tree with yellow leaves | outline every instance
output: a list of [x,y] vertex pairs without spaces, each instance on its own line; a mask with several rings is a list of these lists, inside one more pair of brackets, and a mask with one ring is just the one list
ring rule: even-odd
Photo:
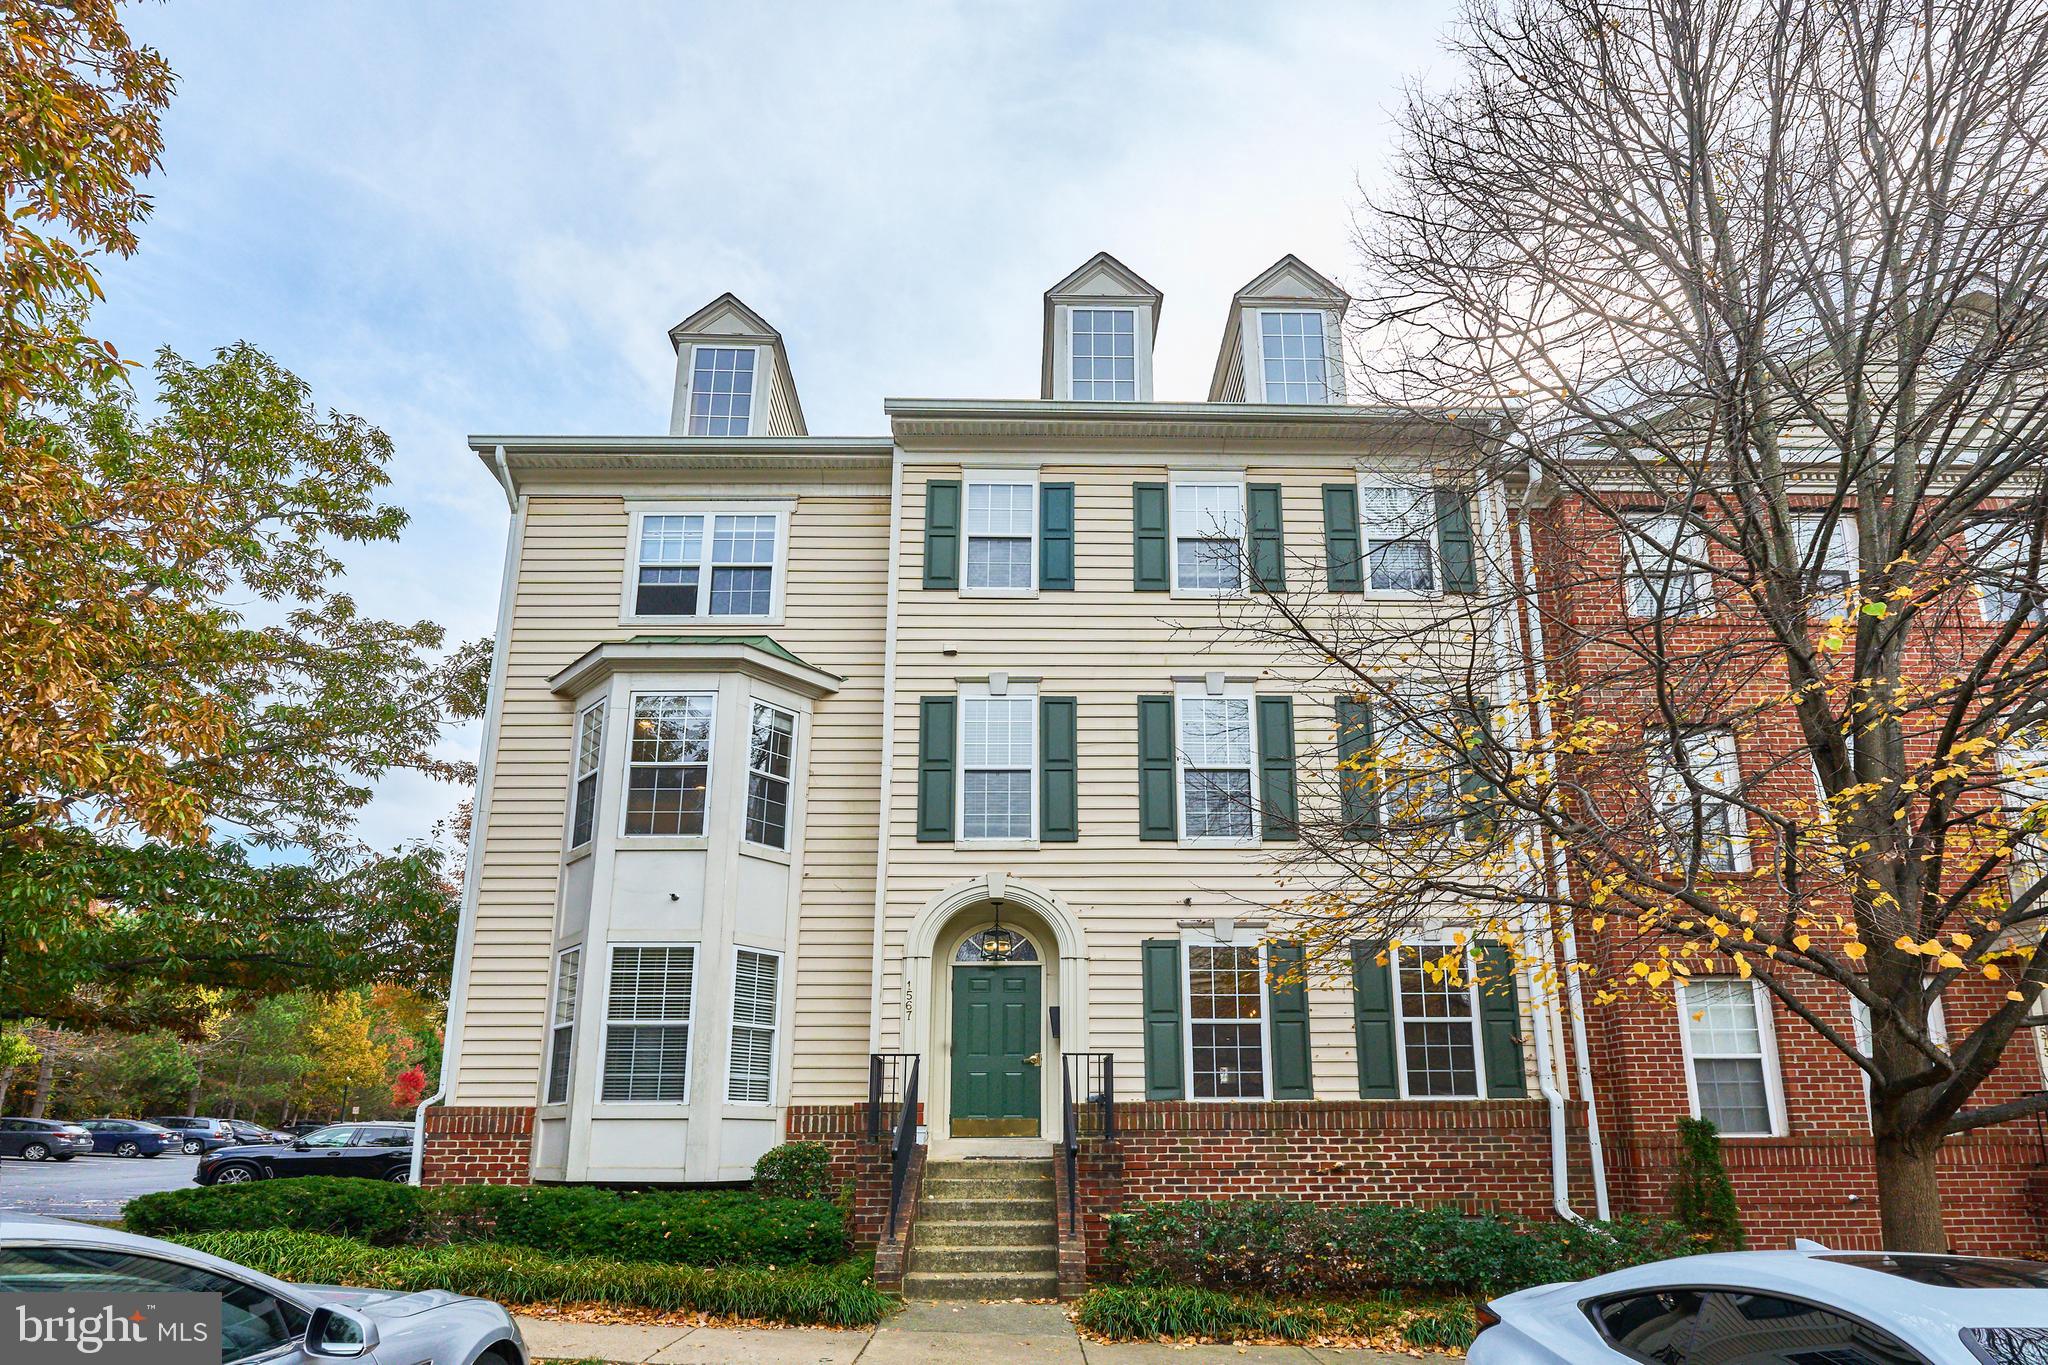
[[[1937,1158],[1947,1137],[2048,1110],[2048,1094],[1977,1096],[2012,1046],[2026,1043],[2048,975],[2048,571],[2048,308],[2048,8],[2037,0],[1962,0],[1930,7],[1832,0],[1797,8],[1687,0],[1647,8],[1596,0],[1516,0],[1472,9],[1454,47],[1459,77],[1408,103],[1392,187],[1361,219],[1367,294],[1356,321],[1373,397],[1437,410],[1442,433],[1412,476],[1410,505],[1372,508],[1356,582],[1405,596],[1402,610],[1318,596],[1261,596],[1228,624],[1295,649],[1346,700],[1287,863],[1297,920],[1320,944],[1416,939],[1448,906],[1516,947],[1522,965],[1554,980],[1565,929],[1590,937],[1597,995],[1660,994],[1707,974],[1751,980],[1864,1073],[1885,1245],[1900,1250],[1945,1250]],[[1474,489],[1471,523],[1443,521],[1433,487]]]
[[371,1009],[361,992],[341,992],[325,999],[308,1028],[309,1054],[313,1064],[306,1078],[318,1099],[332,1104],[339,1119],[349,1118],[351,1103],[378,1092],[388,1085],[392,1056],[390,1044],[375,1034]]

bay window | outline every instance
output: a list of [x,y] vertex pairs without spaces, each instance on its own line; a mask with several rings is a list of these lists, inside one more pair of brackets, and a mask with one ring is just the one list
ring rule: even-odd
[[625,835],[700,836],[705,832],[707,791],[709,784],[714,697],[707,694],[644,694],[633,697],[624,831]]
[[687,1103],[691,1021],[694,1010],[695,945],[620,945],[612,947],[604,1030],[601,1100],[620,1103]]

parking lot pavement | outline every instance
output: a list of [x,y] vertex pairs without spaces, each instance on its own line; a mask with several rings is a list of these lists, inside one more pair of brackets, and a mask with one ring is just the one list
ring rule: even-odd
[[114,1221],[130,1198],[154,1191],[192,1187],[198,1158],[172,1152],[153,1158],[128,1158],[82,1155],[68,1162],[48,1161],[33,1163],[11,1158],[0,1159],[0,1210],[102,1221]]

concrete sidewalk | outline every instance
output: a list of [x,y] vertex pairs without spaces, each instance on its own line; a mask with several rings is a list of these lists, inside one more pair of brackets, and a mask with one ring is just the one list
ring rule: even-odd
[[1038,1361],[1078,1365],[1141,1365],[1145,1362],[1229,1362],[1236,1365],[1387,1365],[1406,1359],[1373,1351],[1277,1346],[1169,1346],[1150,1343],[1106,1344],[1080,1341],[1064,1308],[1056,1304],[927,1302],[908,1305],[877,1328],[856,1330],[678,1327],[596,1324],[521,1318],[520,1328],[535,1359],[546,1361],[650,1362],[654,1365],[724,1365],[906,1365],[913,1362],[956,1362],[960,1365],[1017,1365]]

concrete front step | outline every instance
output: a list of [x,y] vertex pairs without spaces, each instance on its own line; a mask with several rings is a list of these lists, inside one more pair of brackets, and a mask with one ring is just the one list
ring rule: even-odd
[[919,1246],[1044,1246],[1055,1232],[1045,1219],[947,1221],[926,1214],[915,1225],[915,1244]]
[[927,1246],[920,1241],[914,1243],[910,1253],[910,1270],[922,1273],[970,1273],[1057,1272],[1058,1250],[1057,1245],[1019,1246]]
[[1058,1297],[1058,1280],[1056,1272],[987,1274],[912,1271],[905,1275],[904,1292],[906,1298],[952,1300],[1007,1299],[1049,1299]]
[[1050,1177],[1023,1176],[1015,1177],[959,1177],[951,1176],[935,1177],[927,1172],[922,1182],[922,1190],[930,1197],[958,1197],[1051,1196],[1055,1184]]
[[1055,1215],[1055,1205],[1051,1194],[1040,1198],[1013,1198],[981,1199],[951,1198],[935,1200],[926,1195],[919,1203],[919,1220],[930,1219],[952,1222],[1005,1222],[1038,1219],[1050,1224]]

